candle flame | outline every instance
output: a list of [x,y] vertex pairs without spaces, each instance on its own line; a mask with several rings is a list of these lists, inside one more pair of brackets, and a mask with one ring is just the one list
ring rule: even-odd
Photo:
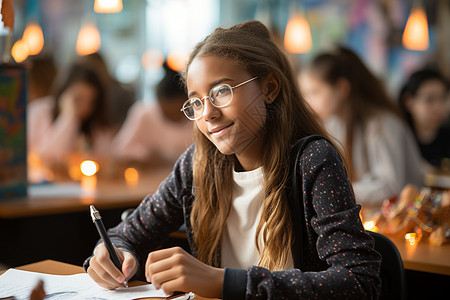
[[90,160],[86,160],[81,163],[80,168],[83,175],[88,176],[92,176],[96,174],[99,168],[98,164],[94,161]]

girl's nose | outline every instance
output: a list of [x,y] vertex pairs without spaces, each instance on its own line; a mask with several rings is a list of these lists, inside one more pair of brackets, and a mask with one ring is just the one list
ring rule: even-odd
[[211,104],[211,100],[209,97],[205,97],[204,100],[203,107],[204,105],[203,116],[204,120],[207,121],[218,118],[219,117],[221,113],[220,108],[218,108]]

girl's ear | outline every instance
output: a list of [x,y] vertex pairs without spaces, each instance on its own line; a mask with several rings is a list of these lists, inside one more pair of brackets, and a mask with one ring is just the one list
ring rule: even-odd
[[280,84],[278,80],[274,75],[273,73],[270,73],[266,78],[263,85],[263,89],[265,97],[265,102],[266,104],[270,104],[275,100],[279,93],[280,89]]

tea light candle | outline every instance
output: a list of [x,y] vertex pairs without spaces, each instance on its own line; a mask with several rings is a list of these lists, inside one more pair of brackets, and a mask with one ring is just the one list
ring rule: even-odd
[[95,174],[96,174],[99,168],[98,164],[94,161],[90,160],[85,160],[80,164],[81,174],[82,172],[81,181],[81,186],[84,191],[92,191],[96,189],[97,182],[97,178]]

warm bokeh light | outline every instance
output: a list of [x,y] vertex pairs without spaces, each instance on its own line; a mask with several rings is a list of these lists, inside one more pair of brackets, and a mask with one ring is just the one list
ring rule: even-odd
[[409,233],[405,234],[405,240],[408,241],[411,246],[413,246],[420,241],[421,237],[421,231],[419,228],[420,232],[418,233]]
[[365,221],[363,225],[364,229],[370,231],[374,232],[378,232],[378,227],[376,226],[374,221]]
[[413,8],[409,17],[406,24],[402,39],[402,42],[405,48],[411,50],[424,51],[429,48],[429,39],[428,30],[427,17],[425,11],[421,8]]
[[122,11],[123,7],[123,5],[122,0],[95,0],[94,7],[94,11],[97,13],[117,13]]
[[175,50],[170,52],[167,58],[167,64],[170,69],[177,71],[182,71],[185,66],[188,56],[186,52],[180,51]]
[[139,175],[138,171],[134,168],[130,168],[127,168],[124,173],[125,180],[127,185],[133,187],[137,185],[139,180]]
[[17,63],[23,62],[29,55],[29,49],[28,45],[25,41],[21,40],[19,40],[15,42],[11,50],[11,54],[14,59]]
[[82,56],[91,54],[96,52],[100,49],[101,41],[100,34],[95,24],[91,23],[87,23],[82,26],[78,35],[76,45],[76,50],[78,55]]
[[144,69],[149,70],[157,70],[162,67],[164,60],[163,54],[160,51],[156,50],[148,50],[143,53],[141,60]]
[[80,169],[83,175],[88,176],[92,176],[96,174],[99,168],[98,164],[95,162],[91,160],[84,160],[80,165]]
[[22,39],[28,46],[29,51],[29,55],[35,55],[39,54],[42,50],[44,45],[44,38],[42,30],[38,23],[29,23],[25,29]]
[[284,45],[287,51],[293,53],[305,53],[312,49],[312,39],[311,34],[310,27],[307,21],[303,16],[299,15],[294,15],[288,22],[286,28],[284,41]]

